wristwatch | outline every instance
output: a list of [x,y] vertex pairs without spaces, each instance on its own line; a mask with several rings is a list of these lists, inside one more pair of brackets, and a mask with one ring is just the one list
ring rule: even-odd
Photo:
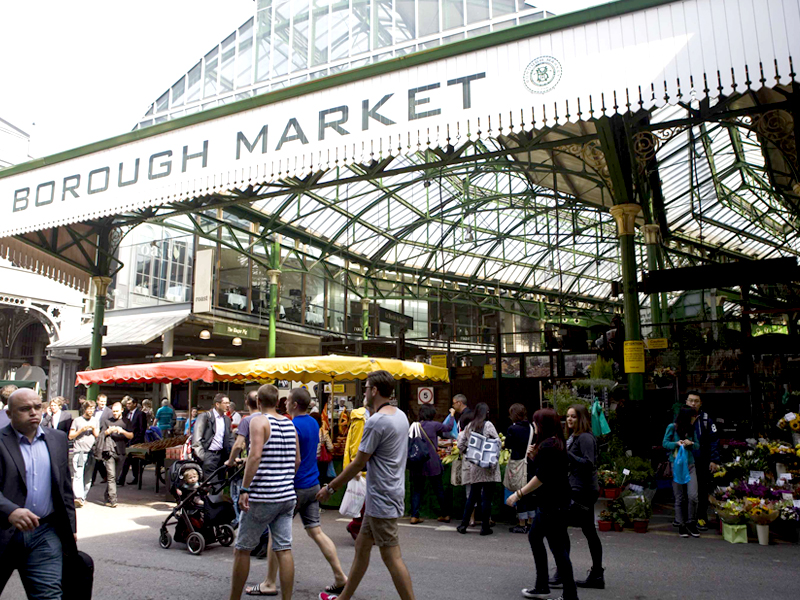
[[250,489],[245,487],[241,487],[239,491],[241,493],[250,493]]

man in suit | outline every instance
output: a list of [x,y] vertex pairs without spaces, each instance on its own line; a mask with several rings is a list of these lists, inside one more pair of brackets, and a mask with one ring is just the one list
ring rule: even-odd
[[[107,405],[108,399],[107,395],[103,394],[98,394],[96,402],[96,410],[93,418],[99,431],[102,433],[106,428],[109,421],[113,419],[113,413],[111,408]],[[90,484],[94,485],[96,480],[97,474],[100,473],[103,483],[106,483],[106,470],[103,460],[95,460]]]
[[[121,402],[127,405],[127,412],[123,415],[130,423],[133,436],[128,445],[133,445],[145,442],[145,432],[147,428],[146,414],[139,408],[137,399],[126,395]],[[131,455],[126,455],[122,466],[121,473],[117,479],[117,486],[124,486],[127,474],[132,462]],[[138,473],[134,470],[134,477],[130,484],[134,485],[138,483]]]
[[227,460],[233,445],[233,436],[231,426],[231,420],[225,413],[229,410],[230,400],[226,395],[219,393],[214,397],[214,408],[201,414],[197,419],[192,438],[192,446],[194,454],[202,463],[203,472],[207,477]]
[[59,395],[51,399],[50,404],[50,413],[43,418],[43,426],[58,429],[68,434],[72,423],[72,416],[64,408],[65,399]]
[[76,520],[73,494],[69,469],[67,437],[62,430],[42,427],[42,401],[38,394],[29,389],[20,389],[13,393],[9,401],[10,424],[0,431],[0,595],[14,570],[18,570],[29,599],[44,600],[60,600],[62,596],[62,570],[64,557],[76,555]]

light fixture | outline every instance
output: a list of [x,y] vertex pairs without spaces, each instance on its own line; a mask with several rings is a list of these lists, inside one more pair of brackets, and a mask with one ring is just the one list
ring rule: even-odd
[[235,337],[234,339],[233,337],[232,344],[234,346],[242,346],[242,339],[239,337]]
[[206,340],[210,339],[211,335],[210,331],[206,329],[205,329],[201,331],[199,335],[200,339],[205,340]]
[[214,353],[209,353],[207,356],[210,358],[215,358],[216,356],[216,354]]
[[154,356],[154,358],[158,358],[157,359],[162,357],[162,354],[160,353],[156,353]]
[[102,347],[101,350],[101,356],[106,356],[107,354],[107,349],[104,347]]

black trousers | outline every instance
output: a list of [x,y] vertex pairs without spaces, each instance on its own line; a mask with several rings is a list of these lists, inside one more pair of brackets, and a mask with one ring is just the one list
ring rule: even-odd
[[461,525],[466,528],[469,524],[471,515],[480,498],[481,502],[477,516],[481,519],[483,531],[490,529],[490,525],[492,494],[496,484],[495,482],[483,482],[481,483],[472,483],[470,493],[468,497]]
[[[207,450],[202,462],[203,476],[205,480],[227,460],[229,454],[226,450],[212,451]],[[224,478],[224,474],[220,473],[214,480],[220,481]]]
[[529,541],[533,555],[536,568],[536,579],[535,588],[540,589],[549,589],[549,582],[548,559],[544,543],[546,538],[554,558],[558,572],[563,584],[563,600],[578,600],[577,589],[574,579],[573,570],[569,556],[570,550],[570,542],[567,529],[568,517],[568,509],[543,510],[539,507],[535,512],[531,528],[529,532]]

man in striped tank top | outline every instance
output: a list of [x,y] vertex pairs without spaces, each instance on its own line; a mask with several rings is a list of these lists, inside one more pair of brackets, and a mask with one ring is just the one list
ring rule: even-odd
[[379,547],[381,557],[390,573],[397,592],[402,600],[414,600],[411,578],[402,558],[399,544],[397,520],[404,513],[405,481],[409,422],[406,415],[389,401],[394,389],[394,378],[386,371],[375,371],[368,376],[365,386],[365,399],[372,415],[365,425],[361,442],[355,458],[336,478],[319,491],[316,498],[321,502],[327,501],[334,492],[363,470],[368,463],[365,514],[362,527],[356,540],[356,552],[346,585],[340,595],[324,592],[319,595],[320,600],[350,600],[366,572],[373,544]]
[[282,599],[287,600],[292,597],[294,577],[294,563],[291,549],[292,541],[292,519],[296,502],[294,478],[301,459],[297,434],[291,420],[279,414],[276,409],[278,404],[278,389],[271,385],[264,385],[258,389],[258,407],[263,414],[254,416],[250,423],[250,448],[239,497],[239,504],[242,514],[235,547],[230,600],[239,600],[249,573],[250,565],[250,553],[258,544],[262,533],[269,526],[272,540],[272,548],[276,555],[279,566]]

